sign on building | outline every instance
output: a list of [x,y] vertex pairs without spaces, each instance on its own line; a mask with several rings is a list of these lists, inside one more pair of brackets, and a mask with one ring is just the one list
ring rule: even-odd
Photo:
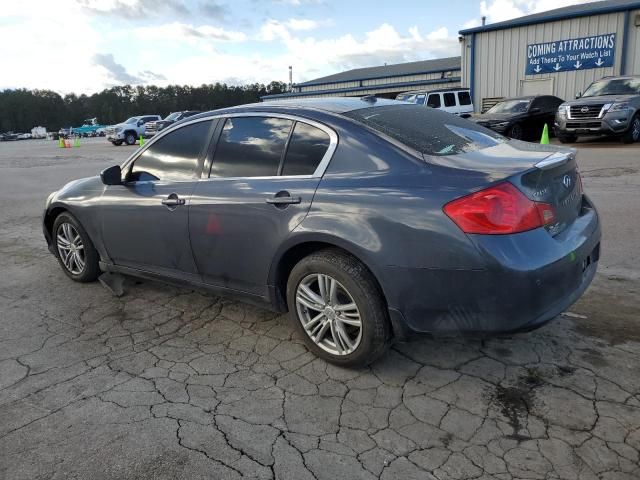
[[616,33],[605,34],[574,39],[561,40],[545,43],[527,45],[527,56],[526,75],[544,74],[598,68],[611,67],[614,63],[615,41]]

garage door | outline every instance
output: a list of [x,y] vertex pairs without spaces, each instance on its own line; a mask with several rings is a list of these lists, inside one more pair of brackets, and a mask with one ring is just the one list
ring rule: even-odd
[[539,95],[554,95],[554,78],[546,78],[542,79],[538,79],[520,80],[520,96]]

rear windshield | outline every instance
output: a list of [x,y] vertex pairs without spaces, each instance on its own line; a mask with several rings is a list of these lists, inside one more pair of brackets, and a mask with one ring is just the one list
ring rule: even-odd
[[445,112],[416,105],[395,105],[389,106],[373,107],[346,112],[344,115],[394,139],[411,148],[425,155],[451,155],[474,151],[494,146],[507,141],[504,137],[492,131],[467,120]]

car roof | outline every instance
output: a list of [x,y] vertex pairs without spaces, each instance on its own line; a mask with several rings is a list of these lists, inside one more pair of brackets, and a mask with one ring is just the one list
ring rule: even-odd
[[381,98],[369,97],[330,97],[326,98],[299,99],[271,101],[247,104],[219,109],[206,112],[191,117],[192,120],[213,114],[236,113],[244,111],[290,110],[295,109],[301,109],[321,111],[338,114],[342,114],[351,111],[368,108],[404,104],[411,105],[410,103]]

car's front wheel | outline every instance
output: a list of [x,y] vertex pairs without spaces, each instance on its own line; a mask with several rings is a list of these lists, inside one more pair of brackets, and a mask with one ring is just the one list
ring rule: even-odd
[[640,141],[640,115],[635,115],[632,120],[629,128],[626,133],[622,137],[622,141],[625,143],[632,143]]
[[291,318],[308,348],[318,356],[332,363],[347,366],[359,366],[369,364],[385,352],[390,336],[390,330],[387,310],[380,290],[372,275],[364,265],[353,257],[338,250],[326,249],[312,254],[302,259],[293,269],[289,277],[287,287],[287,300]]
[[508,131],[508,135],[509,137],[514,139],[521,140],[524,138],[524,131],[522,125],[518,123],[517,123],[510,127]]
[[64,212],[59,215],[54,222],[52,230],[52,239],[54,243],[56,256],[65,273],[72,279],[79,282],[87,282],[94,281],[100,274],[98,253],[85,230],[75,217],[68,212]]

